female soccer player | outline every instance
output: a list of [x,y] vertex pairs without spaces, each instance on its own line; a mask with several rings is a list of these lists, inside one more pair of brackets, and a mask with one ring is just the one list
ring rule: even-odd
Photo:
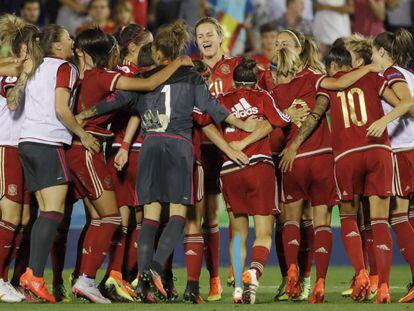
[[68,33],[63,27],[56,25],[47,25],[40,34],[35,34],[28,39],[27,43],[31,51],[38,49],[46,56],[42,59],[35,59],[32,72],[21,74],[15,86],[8,94],[8,105],[11,110],[16,110],[20,103],[21,96],[24,91],[25,101],[24,111],[25,117],[22,126],[19,142],[19,153],[23,168],[27,190],[35,193],[39,206],[40,214],[33,226],[31,234],[31,245],[29,266],[20,279],[20,284],[42,300],[55,303],[55,299],[47,290],[43,274],[50,248],[54,240],[59,225],[63,217],[66,196],[70,177],[63,146],[71,144],[72,132],[81,137],[82,144],[92,152],[99,150],[99,143],[93,136],[85,132],[77,123],[70,109],[73,92],[76,86],[78,74],[76,68],[67,61],[72,57],[72,41]]
[[[243,267],[246,255],[246,241],[249,230],[248,219],[249,215],[254,217],[256,237],[253,247],[252,261],[248,270],[243,273],[244,290],[236,286],[233,296],[233,302],[238,303],[254,304],[260,277],[266,264],[271,244],[275,217],[278,211],[276,199],[276,187],[274,165],[272,159],[269,140],[267,136],[275,126],[286,126],[290,120],[288,116],[283,114],[277,109],[271,96],[265,91],[255,89],[257,82],[257,74],[256,62],[249,59],[243,59],[234,71],[233,76],[237,90],[218,97],[221,104],[228,109],[238,118],[243,120],[253,115],[262,120],[260,127],[250,134],[223,123],[224,138],[239,150],[243,150],[250,159],[248,166],[240,168],[229,159],[225,159],[221,172],[221,181],[223,194],[232,223],[233,237],[242,236],[241,263]],[[232,255],[233,269],[236,270],[235,261],[233,253]],[[237,284],[242,280],[235,280]]]
[[[414,157],[414,142],[413,138],[414,122],[411,115],[405,115],[387,125],[392,148],[395,166],[395,174],[396,196],[391,198],[390,215],[390,224],[396,234],[399,247],[404,257],[410,266],[413,279],[408,286],[408,292],[399,302],[410,302],[414,301],[414,245],[412,241],[414,237],[414,231],[408,219],[408,214],[410,199],[414,191],[414,175],[413,171]],[[395,33],[385,32],[378,35],[373,42],[373,53],[372,58],[373,62],[379,63],[384,70],[383,75],[388,83],[388,87],[392,89],[400,100],[412,100],[414,93],[414,76],[409,70],[405,69],[411,58],[411,53],[413,46],[413,37],[407,30],[401,29]],[[382,101],[385,114],[394,108],[393,106],[384,101]]]
[[[96,273],[105,258],[105,253],[109,248],[113,237],[121,222],[118,206],[113,188],[112,180],[102,152],[93,154],[83,148],[76,136],[71,148],[67,153],[70,167],[74,180],[76,190],[84,197],[88,198],[91,202],[93,207],[91,214],[96,218],[100,219],[99,234],[89,241],[90,245],[84,245],[86,252],[84,265],[81,269],[81,275],[72,289],[73,293],[96,303],[106,303],[111,302],[102,296],[96,286],[95,279]],[[75,41],[75,51],[83,77],[78,102],[75,109],[77,113],[87,109],[106,97],[116,89],[150,91],[166,80],[174,71],[182,65],[188,65],[192,64],[189,58],[178,59],[159,72],[147,79],[124,77],[119,73],[107,70],[116,59],[117,44],[114,38],[107,35],[99,29],[88,29],[79,34]],[[110,116],[101,117],[88,119],[85,125],[86,130],[103,141],[114,134],[106,129],[110,120]],[[128,300],[132,300],[131,296],[122,289],[122,279],[117,279],[119,287],[117,292],[124,292],[123,297]]]

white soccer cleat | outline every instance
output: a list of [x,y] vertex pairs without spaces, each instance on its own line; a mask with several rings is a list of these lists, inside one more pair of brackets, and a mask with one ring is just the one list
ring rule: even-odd
[[233,303],[237,304],[241,304],[243,303],[242,299],[243,289],[240,287],[235,287],[234,291],[233,292]]
[[9,289],[12,294],[20,298],[22,301],[26,299],[26,297],[21,293],[9,282],[4,282],[4,283]]
[[0,301],[12,303],[21,302],[23,299],[16,295],[15,295],[6,282],[5,283],[3,279],[0,279]]
[[101,304],[106,304],[111,303],[111,301],[103,296],[97,287],[95,280],[89,278],[84,275],[81,275],[77,280],[75,284],[72,288],[72,292],[75,296],[87,299],[91,302]]
[[243,304],[253,304],[255,303],[256,295],[257,288],[259,287],[259,283],[257,279],[256,270],[252,269],[249,269],[243,273],[242,280],[243,278],[243,291],[242,298]]

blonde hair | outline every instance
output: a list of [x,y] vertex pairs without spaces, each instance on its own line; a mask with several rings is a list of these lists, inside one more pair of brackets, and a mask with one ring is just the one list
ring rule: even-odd
[[345,39],[345,45],[347,49],[355,54],[360,58],[364,59],[364,64],[369,64],[371,63],[372,53],[372,39],[356,33],[349,37]]
[[300,69],[301,65],[301,61],[295,52],[288,48],[283,48],[283,49],[276,51],[271,61],[275,65],[272,70],[277,76],[282,76],[287,77],[291,75],[295,75]]
[[22,19],[13,14],[5,14],[1,16],[0,17],[0,43],[1,45],[11,47],[14,40],[19,32],[22,28],[28,24]]
[[396,33],[388,32],[384,32],[380,34],[374,39],[373,44],[375,46],[378,48],[384,48],[392,59],[397,65],[405,67],[410,62],[411,58],[411,53],[413,49],[413,35],[407,30],[401,27]]
[[214,25],[217,33],[220,38],[224,38],[224,32],[223,28],[219,22],[218,21],[218,20],[212,17],[204,17],[199,20],[198,21],[195,26],[195,34],[197,37],[197,29],[201,24],[205,24],[208,23]]

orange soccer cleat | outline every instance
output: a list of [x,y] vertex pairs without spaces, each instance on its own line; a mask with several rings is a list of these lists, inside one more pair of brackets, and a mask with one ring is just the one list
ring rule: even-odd
[[398,301],[400,303],[406,303],[413,302],[414,300],[414,283],[412,282],[407,285],[407,294]]
[[377,294],[378,289],[378,285],[379,277],[378,275],[369,275],[370,283],[370,290],[369,288],[367,299],[370,300],[374,299]]
[[34,276],[33,273],[32,269],[28,268],[27,268],[25,273],[20,277],[20,282],[19,280],[20,285],[30,291],[33,295],[46,302],[55,303],[56,301],[54,297],[48,292],[44,278]]
[[317,304],[318,303],[324,303],[325,289],[325,279],[321,278],[319,278],[315,284],[314,288],[313,293],[309,298],[308,302],[311,303]]
[[221,300],[222,296],[222,288],[221,284],[220,277],[215,277],[210,279],[210,290],[207,299],[207,301],[217,301]]
[[155,295],[159,300],[165,301],[167,298],[167,294],[163,286],[161,277],[160,276],[157,272],[151,269],[150,269],[143,272],[142,277],[143,281],[149,283],[151,288]]
[[363,269],[359,273],[355,278],[355,282],[352,294],[351,296],[353,300],[357,301],[364,300],[367,296],[368,291],[370,287],[370,282],[369,275],[367,270]]
[[382,283],[379,287],[378,289],[377,296],[375,303],[378,304],[387,304],[391,303],[391,298],[390,296],[388,284],[384,283]]
[[293,299],[299,297],[301,289],[300,288],[300,283],[298,267],[296,265],[292,264],[289,268],[287,274],[286,287],[285,291],[289,298]]

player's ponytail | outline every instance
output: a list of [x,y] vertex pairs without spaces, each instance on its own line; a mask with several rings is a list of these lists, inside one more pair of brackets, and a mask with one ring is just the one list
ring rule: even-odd
[[257,64],[254,60],[249,57],[244,57],[241,61],[235,68],[233,74],[233,79],[237,87],[244,86],[253,86],[257,84],[257,79],[258,71]]
[[151,34],[147,29],[136,24],[131,24],[127,26],[122,28],[119,32],[114,35],[118,41],[120,48],[120,56],[122,60],[128,53],[129,44],[133,43],[141,48],[143,46]]
[[300,58],[302,63],[303,68],[307,68],[308,67],[321,73],[323,73],[325,70],[323,66],[319,60],[318,51],[318,49],[316,43],[313,38],[306,36],[305,36],[303,44],[302,51],[300,54]]
[[413,47],[413,37],[411,33],[405,29],[401,27],[396,33],[388,32],[384,32],[378,35],[374,40],[373,44],[378,48],[383,48],[388,54],[395,63],[396,65],[404,67],[410,62],[411,58],[411,54]]
[[185,52],[187,48],[188,44],[190,40],[190,35],[188,31],[187,26],[184,21],[178,20],[171,24],[161,27],[158,32],[153,44],[156,50],[160,51],[166,60],[173,60],[177,58]]
[[300,70],[301,66],[301,61],[298,55],[290,49],[283,49],[276,51],[276,52],[271,61],[272,62],[271,67],[272,72],[277,76],[289,77],[294,75]]
[[348,50],[352,52],[359,58],[361,58],[364,62],[363,66],[364,65],[370,64],[372,61],[372,41],[362,35],[358,34],[353,34],[353,35],[345,39],[345,45]]

